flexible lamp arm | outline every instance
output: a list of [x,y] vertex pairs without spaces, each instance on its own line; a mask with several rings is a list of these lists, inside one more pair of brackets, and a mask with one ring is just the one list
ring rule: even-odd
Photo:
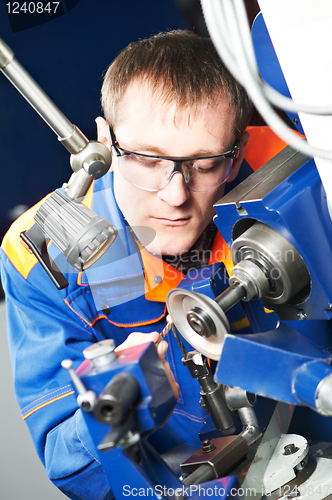
[[13,52],[7,44],[0,38],[0,70],[36,111],[47,124],[57,135],[58,139],[71,154],[70,163],[74,173],[65,187],[66,194],[69,198],[74,199],[83,196],[94,178],[99,178],[107,172],[111,164],[111,154],[107,147],[96,141],[89,141],[85,136],[76,126],[71,123],[41,88],[23,67],[16,59]]

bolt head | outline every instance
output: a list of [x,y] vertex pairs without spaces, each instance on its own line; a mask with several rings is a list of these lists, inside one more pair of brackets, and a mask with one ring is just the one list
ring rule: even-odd
[[73,366],[73,361],[70,359],[65,359],[61,362],[61,366],[65,369],[70,370]]
[[289,455],[293,454],[299,450],[299,448],[293,443],[289,444],[284,447],[284,455]]
[[107,355],[113,352],[115,348],[115,343],[113,339],[107,339],[93,344],[85,349],[84,348],[83,354],[86,359],[90,360],[94,360],[99,357]]

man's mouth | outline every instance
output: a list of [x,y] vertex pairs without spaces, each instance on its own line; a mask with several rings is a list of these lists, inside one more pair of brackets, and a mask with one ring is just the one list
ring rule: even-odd
[[190,217],[176,218],[177,219],[172,218],[152,217],[155,220],[159,223],[166,226],[183,226],[189,223],[190,219]]

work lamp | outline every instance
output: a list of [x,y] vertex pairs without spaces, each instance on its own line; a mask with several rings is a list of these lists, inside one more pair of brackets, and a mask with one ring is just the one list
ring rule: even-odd
[[49,256],[47,250],[47,242],[51,239],[66,257],[68,262],[78,271],[86,269],[92,265],[112,244],[117,234],[117,230],[106,220],[101,218],[79,200],[84,196],[93,180],[101,177],[108,171],[111,164],[111,154],[107,147],[96,141],[89,141],[79,129],[69,121],[16,59],[13,52],[4,41],[0,38],[0,69],[8,79],[57,135],[59,140],[71,154],[70,161],[73,173],[68,182],[61,190],[57,190],[43,202],[34,217],[35,223],[31,228],[21,234],[21,238],[30,251],[34,253],[58,288],[63,288],[69,284]]

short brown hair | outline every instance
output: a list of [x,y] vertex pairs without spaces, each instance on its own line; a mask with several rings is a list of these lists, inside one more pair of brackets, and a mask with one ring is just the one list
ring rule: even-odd
[[235,112],[235,135],[240,135],[248,124],[252,108],[251,102],[245,90],[233,77],[225,67],[221,60],[210,39],[200,37],[189,31],[183,30],[177,30],[158,34],[150,38],[130,43],[118,56],[110,66],[106,72],[102,88],[102,105],[105,117],[111,127],[115,128],[120,102],[129,84],[136,79],[147,83],[152,91],[160,90],[163,102],[176,102],[178,109],[194,108],[202,104],[212,104],[216,98],[227,97]]

